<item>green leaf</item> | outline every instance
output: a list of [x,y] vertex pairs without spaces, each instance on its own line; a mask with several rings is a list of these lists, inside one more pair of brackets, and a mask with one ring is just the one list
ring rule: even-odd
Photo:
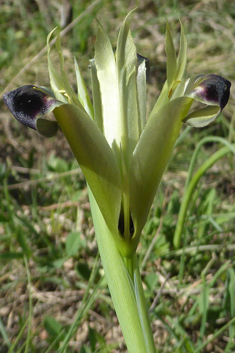
[[75,156],[92,191],[103,215],[109,227],[113,232],[117,232],[117,228],[121,203],[122,191],[122,184],[119,169],[113,152],[102,133],[95,123],[87,114],[84,110],[72,105],[67,104],[59,107],[54,110],[54,114],[60,126],[66,137]]
[[156,113],[152,114],[148,121],[137,145],[134,151],[130,169],[131,180],[130,189],[130,209],[136,231],[136,235],[138,237],[145,223],[158,186],[164,171],[171,155],[173,147],[182,126],[182,121],[187,114],[193,101],[194,100],[186,97],[182,97],[171,101],[159,109]]
[[177,59],[177,68],[176,79],[177,81],[181,81],[184,77],[186,73],[187,59],[187,44],[186,37],[184,32],[184,28],[181,22],[181,31],[180,46],[179,53]]
[[53,338],[58,336],[62,329],[62,328],[61,324],[52,317],[50,316],[46,316],[46,318],[44,320],[44,326],[50,337],[51,336]]
[[24,253],[27,257],[30,257],[32,252],[31,251],[31,250],[27,242],[27,241],[26,237],[22,228],[18,228],[17,233],[17,239]]
[[80,260],[76,267],[76,270],[83,279],[87,281],[89,280],[91,274],[91,270],[90,270],[87,262],[83,263]]
[[76,256],[80,247],[81,243],[80,236],[80,232],[70,232],[66,239],[66,252],[68,256]]
[[137,100],[137,85],[136,81],[137,55],[136,50],[127,21],[129,15],[125,19],[120,29],[117,43],[116,58],[118,75],[121,110],[122,137],[122,149],[124,152],[127,161],[131,155],[140,136],[139,125],[139,114]]
[[157,288],[158,276],[156,273],[151,273],[147,275],[144,278],[144,282],[150,291],[152,292]]
[[138,101],[139,120],[138,124],[140,133],[142,132],[146,123],[146,103],[147,105],[146,98],[146,60],[144,59],[139,65],[137,71],[137,94],[138,98],[137,103]]
[[103,126],[103,114],[102,103],[100,87],[99,81],[97,75],[97,71],[94,58],[91,60],[90,61],[91,72],[92,92],[93,101],[94,113],[94,118],[98,127],[99,127],[102,132],[104,131]]
[[177,62],[175,49],[171,33],[171,30],[168,22],[167,21],[166,29],[165,48],[167,56],[167,80],[168,88],[170,89],[175,79],[177,71]]
[[24,253],[22,252],[5,252],[1,254],[0,255],[0,259],[2,260],[6,260],[21,259],[24,257]]

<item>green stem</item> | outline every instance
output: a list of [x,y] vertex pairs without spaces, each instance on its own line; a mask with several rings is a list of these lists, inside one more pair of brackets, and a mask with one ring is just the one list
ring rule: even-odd
[[98,246],[103,266],[111,295],[116,312],[123,334],[129,353],[156,353],[152,332],[148,316],[147,308],[136,258],[136,254],[132,259],[125,260],[118,251],[113,237],[106,224],[92,193],[89,188],[89,196],[91,207],[92,216],[94,224]]
[[203,163],[203,164],[196,172],[189,183],[183,197],[181,204],[178,220],[174,236],[173,242],[176,249],[180,248],[181,236],[182,232],[186,215],[188,208],[189,203],[192,197],[193,192],[197,184],[201,177],[205,174],[206,170],[210,168],[215,162],[231,151],[231,148],[226,146],[220,149],[216,152],[207,160]]

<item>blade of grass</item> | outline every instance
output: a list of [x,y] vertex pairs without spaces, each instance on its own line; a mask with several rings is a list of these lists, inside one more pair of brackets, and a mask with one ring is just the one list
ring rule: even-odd
[[193,352],[195,353],[199,353],[203,351],[201,350],[205,347],[216,338],[222,334],[224,330],[228,329],[230,326],[231,325],[235,323],[235,317],[231,320],[220,329],[215,332],[217,333],[213,333],[215,334],[209,337],[211,338],[209,338],[205,341],[204,342],[201,346],[197,347],[195,351]]
[[198,339],[196,345],[197,347],[201,345],[205,332],[206,328],[207,316],[209,304],[209,288],[206,282],[204,275],[202,277],[202,285],[203,283],[201,297],[199,297],[199,309],[202,316],[200,330]]
[[[169,316],[167,318],[171,323],[174,328],[178,331],[182,338],[182,342],[181,340],[180,343],[181,347],[184,342],[184,348],[186,348],[188,353],[194,353],[194,345],[189,336],[182,326],[180,324],[178,320],[178,318],[174,319]],[[178,340],[179,342],[179,338],[178,336]],[[178,349],[178,346],[177,347]]]
[[10,343],[7,333],[0,317],[0,332],[4,340],[4,342],[8,347],[8,348],[10,347]]
[[8,353],[13,353],[15,348],[20,340],[23,334],[25,329],[28,324],[29,318],[27,318],[25,322],[21,328],[19,333],[16,338],[14,342],[9,349]]
[[[181,238],[184,224],[189,204],[190,201],[192,197],[192,195],[200,179],[212,165],[216,163],[218,160],[231,151],[231,147],[225,146],[227,147],[223,147],[217,151],[209,158],[202,164],[202,166],[198,168],[191,180],[187,186],[187,187],[184,194],[180,209],[177,223],[173,240],[174,245],[177,250],[180,246]],[[231,145],[234,147],[235,149],[235,145]]]
[[24,256],[24,261],[26,269],[28,284],[29,302],[29,306],[28,323],[27,336],[26,340],[25,353],[28,353],[29,351],[29,347],[31,339],[32,331],[32,326],[31,328],[33,311],[32,301],[31,284],[31,279],[29,270],[28,263],[26,256]]
[[58,351],[58,353],[64,353],[67,347],[69,342],[79,325],[83,317],[85,316],[92,305],[97,298],[99,293],[98,290],[104,281],[104,277],[102,277],[92,291],[92,293],[89,297],[89,293],[98,271],[98,260],[99,256],[97,255],[96,259],[89,281],[87,288],[83,297],[82,303],[79,309],[78,310],[72,325],[71,326],[63,342]]

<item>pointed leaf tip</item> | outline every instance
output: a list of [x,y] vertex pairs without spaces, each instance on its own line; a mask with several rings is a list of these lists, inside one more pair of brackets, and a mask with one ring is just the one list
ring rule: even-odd
[[44,119],[40,119],[45,115],[50,112],[56,107],[60,106],[62,103],[58,101],[54,98],[53,93],[49,94],[49,90],[31,85],[26,85],[12,91],[5,93],[3,97],[3,100],[15,118],[24,125],[35,130],[36,130],[44,136],[49,137],[53,136],[56,134],[58,127],[57,123],[55,121],[51,121]]

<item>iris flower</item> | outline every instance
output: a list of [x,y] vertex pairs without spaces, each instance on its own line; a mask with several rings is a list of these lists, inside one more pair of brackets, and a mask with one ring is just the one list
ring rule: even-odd
[[[186,58],[187,45],[183,27],[181,31],[180,47],[177,57],[168,23],[166,33],[167,79],[159,96],[148,118],[146,118],[146,81],[147,59],[137,54],[135,45],[126,18],[120,29],[115,53],[108,37],[99,24],[98,27],[94,58],[90,62],[92,93],[92,104],[75,59],[75,69],[77,84],[77,94],[73,91],[66,76],[59,35],[57,38],[56,47],[60,62],[60,72],[56,71],[50,58],[50,48],[49,44],[52,33],[48,36],[48,61],[51,89],[27,85],[5,94],[3,100],[17,120],[47,137],[53,136],[59,127],[66,137],[87,181],[92,211],[99,248],[102,241],[108,248],[102,259],[104,263],[112,251],[108,242],[114,240],[113,244],[128,271],[137,303],[141,296],[138,282],[135,278],[135,254],[142,230],[145,224],[160,181],[171,155],[175,142],[184,123],[197,127],[203,127],[215,120],[228,101],[231,83],[225,79],[214,74],[195,76],[187,79],[186,66]],[[144,331],[146,315],[137,304],[137,320]],[[56,121],[48,120],[47,115],[52,110]],[[118,288],[112,290],[112,285],[108,281],[113,298]],[[147,345],[153,346],[150,338]],[[142,346],[141,350],[132,351],[146,352]],[[106,268],[106,276],[111,271]],[[121,316],[127,313],[119,314],[119,321]],[[143,340],[148,341],[145,334]],[[134,334],[139,335],[137,330]]]

